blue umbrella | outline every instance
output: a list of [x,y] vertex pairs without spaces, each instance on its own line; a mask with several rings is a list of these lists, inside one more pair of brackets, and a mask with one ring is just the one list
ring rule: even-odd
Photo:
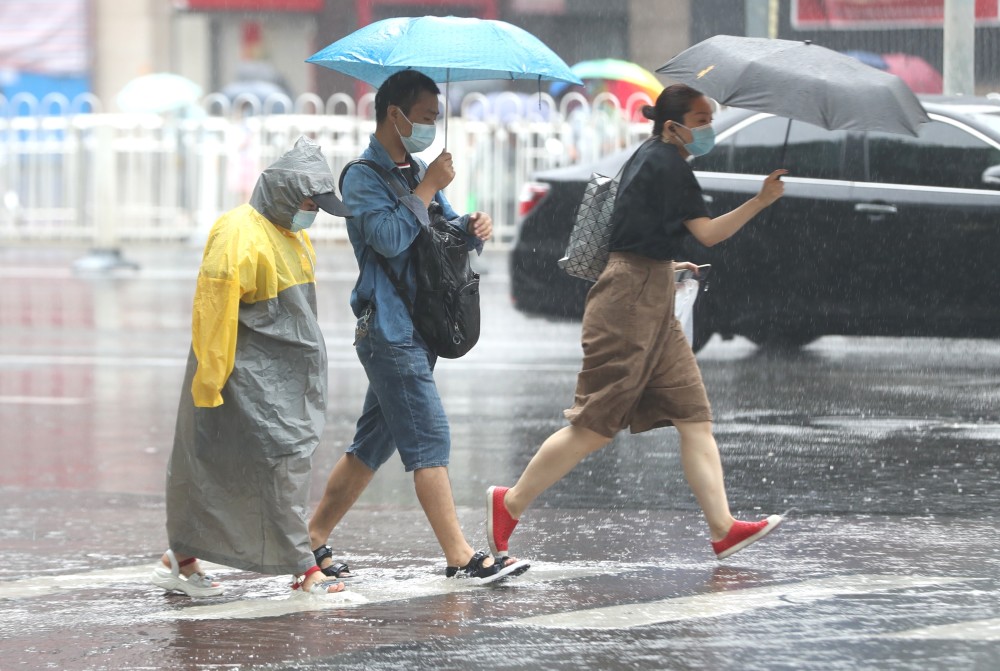
[[393,74],[406,69],[418,70],[437,82],[446,82],[493,79],[563,81],[581,85],[582,81],[573,73],[565,62],[540,40],[526,31],[503,21],[470,18],[425,16],[392,18],[376,22],[359,29],[311,56],[307,61],[348,75],[377,87]]

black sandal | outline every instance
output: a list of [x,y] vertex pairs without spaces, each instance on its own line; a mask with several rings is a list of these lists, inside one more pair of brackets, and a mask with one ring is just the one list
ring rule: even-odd
[[492,583],[520,575],[529,569],[530,563],[522,560],[518,561],[507,558],[496,559],[490,566],[483,566],[483,562],[491,555],[480,551],[475,553],[467,564],[461,567],[455,566],[447,566],[445,573],[447,578],[474,578],[485,584]]
[[336,562],[326,567],[322,567],[322,560],[333,557],[332,548],[328,545],[324,545],[312,550],[318,567],[319,565],[324,575],[341,579],[346,579],[352,577],[348,564],[341,562]]

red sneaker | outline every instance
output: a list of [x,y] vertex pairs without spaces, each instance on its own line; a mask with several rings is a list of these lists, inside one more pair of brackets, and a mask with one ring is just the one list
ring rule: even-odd
[[735,521],[725,538],[717,542],[712,542],[712,546],[719,560],[724,559],[741,550],[768,534],[783,521],[782,515],[771,515],[765,519],[755,522]]
[[490,548],[495,556],[503,557],[508,555],[508,540],[519,521],[511,517],[504,504],[504,497],[509,488],[496,486],[490,486],[487,491],[487,529]]

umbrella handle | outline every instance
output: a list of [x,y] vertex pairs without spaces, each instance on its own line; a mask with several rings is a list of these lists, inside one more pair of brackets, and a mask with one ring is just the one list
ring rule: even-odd
[[790,135],[790,131],[792,123],[792,119],[788,118],[788,123],[786,127],[786,131],[781,153],[780,159],[778,167],[784,167]]

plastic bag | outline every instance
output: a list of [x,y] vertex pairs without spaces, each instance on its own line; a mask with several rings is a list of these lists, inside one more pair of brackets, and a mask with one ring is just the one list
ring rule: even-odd
[[699,281],[692,277],[676,282],[676,288],[674,312],[689,343],[693,343],[694,313],[694,307],[699,291]]

